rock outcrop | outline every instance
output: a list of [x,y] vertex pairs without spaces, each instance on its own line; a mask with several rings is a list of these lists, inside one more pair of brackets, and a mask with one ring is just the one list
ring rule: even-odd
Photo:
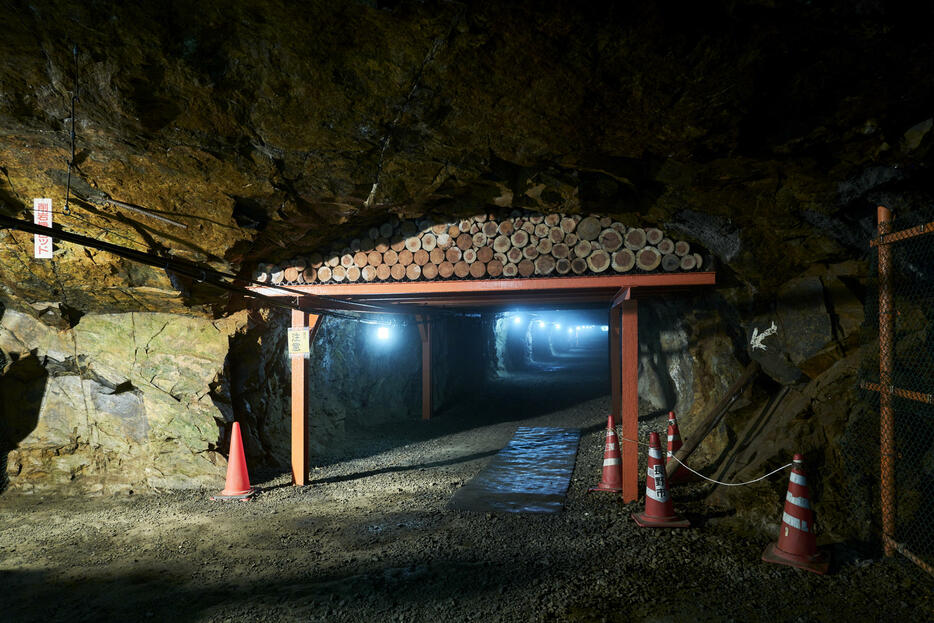
[[86,314],[74,328],[60,331],[19,312],[7,309],[0,320],[0,350],[8,361],[1,377],[5,391],[0,419],[9,431],[6,443],[15,443],[6,468],[18,487],[29,490],[64,486],[76,492],[184,488],[216,485],[223,474],[223,459],[217,452],[227,418],[214,402],[212,392],[220,377],[230,334],[237,329],[238,317],[219,322],[173,314]]

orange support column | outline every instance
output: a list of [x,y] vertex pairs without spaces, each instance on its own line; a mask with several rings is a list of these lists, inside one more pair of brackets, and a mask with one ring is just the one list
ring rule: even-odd
[[622,497],[624,502],[634,501],[638,499],[638,445],[624,440],[638,440],[638,305],[636,300],[627,300],[620,303],[621,313],[621,400],[619,406],[621,414],[622,478]]
[[621,313],[619,305],[610,308],[609,317],[609,329],[608,333],[609,339],[610,374],[611,386],[611,412],[616,423],[620,423],[622,398],[621,394],[621,370],[620,366],[621,348]]
[[[301,356],[291,356],[291,452],[292,484],[301,486],[307,484],[308,466],[308,360]],[[313,344],[314,337],[320,322],[320,316],[306,313],[294,309],[291,313],[291,328],[309,328],[309,345]]]
[[430,420],[432,413],[432,385],[431,362],[431,319],[427,316],[418,316],[417,321],[421,339],[422,361],[422,420]]

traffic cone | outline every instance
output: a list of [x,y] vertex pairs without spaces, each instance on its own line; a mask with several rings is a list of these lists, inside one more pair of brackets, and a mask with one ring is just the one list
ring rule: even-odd
[[803,467],[803,455],[795,454],[793,458],[793,466],[787,491],[778,543],[770,543],[762,555],[762,560],[767,562],[792,566],[819,574],[827,573],[830,562],[828,554],[817,549],[813,514],[811,508],[809,491]]
[[621,456],[615,426],[615,422],[612,414],[609,414],[607,423],[605,447],[601,482],[595,487],[588,491],[621,492],[622,486]]
[[659,434],[652,431],[649,436],[649,444],[645,504],[645,510],[641,513],[633,513],[632,517],[639,526],[646,527],[669,527],[674,528],[689,527],[691,522],[676,515],[668,491],[665,468],[662,459]]
[[210,498],[215,501],[248,500],[254,492],[250,485],[247,467],[243,449],[239,423],[234,421],[232,429],[225,486],[224,490],[217,495]]
[[[679,450],[683,445],[674,411],[669,411],[669,415],[667,429],[667,445],[666,464],[672,460],[673,454]],[[677,484],[687,482],[692,480],[691,474],[680,464],[676,470],[669,479],[670,484]]]

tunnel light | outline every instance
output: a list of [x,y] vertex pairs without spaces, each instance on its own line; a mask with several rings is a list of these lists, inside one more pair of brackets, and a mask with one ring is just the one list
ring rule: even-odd
[[544,321],[538,321],[538,327],[541,328],[545,328],[546,324]]
[[390,336],[390,331],[389,327],[385,326],[380,326],[377,330],[377,338],[380,340],[388,340]]
[[602,325],[601,327],[601,331],[606,332],[608,332],[609,327],[607,326],[609,325]]
[[561,329],[561,324],[559,323],[555,323],[554,326],[555,329]]
[[516,315],[513,319],[514,324],[520,324],[522,320],[522,316],[520,315]]
[[569,327],[568,330],[568,334],[573,334],[574,330],[574,329]]

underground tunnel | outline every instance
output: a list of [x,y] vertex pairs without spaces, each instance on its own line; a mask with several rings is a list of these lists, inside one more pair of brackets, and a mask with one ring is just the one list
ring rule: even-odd
[[853,621],[934,619],[934,223],[931,6],[879,2],[501,3],[378,1],[130,4],[47,0],[4,4],[0,52],[0,620],[20,621]]

